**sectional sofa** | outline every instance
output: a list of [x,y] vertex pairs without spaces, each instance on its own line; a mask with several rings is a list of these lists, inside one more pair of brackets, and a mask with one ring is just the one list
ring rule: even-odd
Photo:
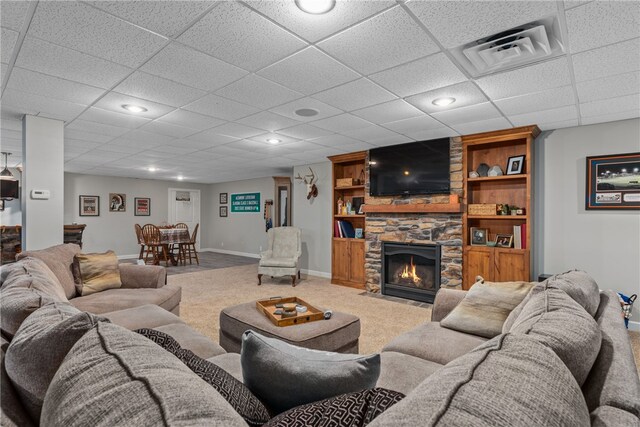
[[[500,425],[511,426],[547,425],[640,426],[640,385],[629,341],[615,292],[599,292],[594,281],[582,272],[569,272],[538,284],[512,313],[503,326],[503,333],[490,339],[445,328],[439,323],[465,298],[466,292],[442,289],[434,302],[431,320],[392,340],[381,352],[381,373],[376,386],[405,393],[406,397],[376,418],[370,426]],[[123,290],[147,290],[148,299],[136,297],[140,305],[134,306],[125,298],[112,299],[111,312],[99,306],[96,313],[112,321],[90,330],[69,351],[45,398],[41,425],[106,425],[118,424],[212,425],[247,425],[219,394],[167,352],[131,330],[149,328],[165,332],[199,356],[219,366],[242,382],[242,371],[239,354],[225,352],[221,347],[188,326],[153,294],[166,287],[162,267],[128,266],[123,269]],[[66,296],[61,279],[68,257],[58,270],[48,267],[53,261],[38,253],[25,256],[17,263],[2,267],[0,288],[2,339],[1,425],[33,425],[23,398],[13,387],[7,376],[4,357],[13,335],[26,318],[47,304],[70,305],[88,312],[87,307]],[[89,398],[106,376],[120,392],[102,400]],[[56,252],[74,249],[57,247]]]

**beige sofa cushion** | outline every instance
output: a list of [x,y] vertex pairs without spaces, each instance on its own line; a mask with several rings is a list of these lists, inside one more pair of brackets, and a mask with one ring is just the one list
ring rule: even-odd
[[503,324],[512,310],[524,299],[535,283],[529,282],[478,282],[472,286],[464,298],[440,323],[443,327],[487,338],[491,338],[502,333]]
[[135,425],[205,426],[246,427],[246,423],[218,393],[175,357],[154,343],[140,335],[113,324],[101,322],[79,340],[67,356],[56,374],[46,395],[41,418],[47,419],[47,426],[56,427]]
[[450,363],[430,376],[405,398],[374,420],[368,427],[407,426],[495,426],[514,427],[547,426],[582,427],[590,425],[589,413],[580,388],[569,371],[558,357],[547,347],[532,338],[523,335],[507,334],[496,337],[469,353]]
[[73,298],[76,294],[76,290],[74,278],[72,272],[72,267],[74,256],[80,252],[80,246],[73,244],[63,244],[40,250],[23,252],[17,255],[17,261],[28,257],[40,259],[46,264],[58,279],[64,290],[67,299]]
[[77,254],[74,258],[75,281],[77,294],[81,296],[86,296],[109,289],[120,288],[122,285],[117,257],[114,251],[108,251],[104,253]]
[[125,288],[111,289],[85,296],[74,298],[69,302],[82,311],[99,314],[136,307],[148,304],[153,304],[170,311],[179,305],[181,298],[181,287],[177,285],[166,285],[160,288],[143,288],[129,289]]
[[441,369],[443,365],[406,354],[390,351],[385,351],[380,354],[381,358],[381,372],[375,387],[397,391],[406,395],[410,392],[429,376]]

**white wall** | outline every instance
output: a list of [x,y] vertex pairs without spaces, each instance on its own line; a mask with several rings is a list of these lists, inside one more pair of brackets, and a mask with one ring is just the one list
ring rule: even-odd
[[318,196],[311,201],[306,198],[307,191],[305,185],[296,180],[293,181],[293,225],[301,228],[302,236],[302,246],[301,269],[309,271],[313,274],[329,277],[331,270],[331,254],[332,220],[331,216],[332,188],[331,161],[320,163],[294,167],[293,176],[309,174],[309,165],[317,177]]
[[[139,253],[134,227],[136,223],[143,225],[149,223],[159,224],[168,221],[168,188],[201,189],[201,224],[200,228],[201,246],[205,248],[208,243],[205,238],[211,215],[209,211],[209,185],[178,182],[101,176],[65,173],[65,184],[64,223],[69,224],[75,222],[87,225],[83,235],[83,252],[100,252],[112,249],[120,256],[134,255]],[[79,217],[79,195],[96,195],[100,197],[100,217]],[[127,212],[109,212],[108,199],[109,193],[126,193]],[[134,216],[134,197],[151,197],[150,216]]]
[[[264,216],[264,200],[274,198],[274,180],[270,177],[215,184],[209,185],[209,209],[211,213],[207,235],[207,244],[203,240],[202,247],[229,253],[258,256],[261,250],[266,250],[266,232]],[[253,193],[260,192],[260,213],[231,213],[231,193]],[[228,217],[224,218],[219,216],[219,193],[228,193]],[[295,211],[292,215],[295,224]]]
[[[21,198],[11,200],[5,200],[5,210],[0,212],[0,224],[5,226],[22,225],[22,219]],[[13,168],[9,168],[10,171],[16,179],[20,182],[21,180],[21,173],[17,169]]]
[[[576,268],[587,271],[598,283],[601,289],[610,289],[628,294],[640,293],[640,211],[585,211],[586,156],[640,152],[640,120],[635,119],[608,123],[561,129],[544,133],[536,140],[536,185],[535,196],[536,260],[535,273],[557,273]],[[640,322],[640,304],[635,305],[632,321]]]

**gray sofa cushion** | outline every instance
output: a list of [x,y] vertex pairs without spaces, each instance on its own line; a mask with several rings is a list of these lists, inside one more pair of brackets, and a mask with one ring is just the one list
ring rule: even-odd
[[601,343],[601,332],[594,319],[576,302],[564,292],[558,289],[549,289],[532,297],[524,308],[511,329],[511,333],[518,333],[525,334],[537,340],[552,349],[560,358],[572,373],[579,385],[584,383],[599,352]]
[[47,426],[55,427],[134,425],[162,425],[181,426],[204,425],[237,427],[246,425],[243,420],[219,394],[175,357],[144,337],[113,324],[100,322],[96,327],[84,335],[71,350],[56,374],[46,395],[41,418],[47,419]]
[[297,347],[279,340],[262,336],[252,331],[247,331],[243,336],[242,343],[241,360],[244,382],[274,413],[279,413],[296,406],[347,393],[374,387],[380,373],[380,358],[378,354],[366,356],[362,355],[340,354],[308,349]]
[[26,288],[35,289],[52,297],[53,299],[61,301],[67,301],[65,291],[57,278],[44,262],[35,258],[27,258],[23,260],[12,264],[2,266],[3,275],[2,289],[19,288]]
[[125,288],[111,289],[85,296],[72,299],[71,303],[82,311],[98,314],[140,306],[147,304],[154,304],[168,311],[172,311],[175,307],[179,305],[181,298],[181,287],[177,285],[167,285],[160,288],[147,288],[129,289]]
[[12,385],[10,380],[6,372],[4,360],[6,348],[10,344],[0,335],[0,421],[0,425],[4,427],[30,427],[34,425],[21,402],[20,397]]
[[507,334],[496,337],[464,356],[457,359],[430,376],[403,400],[375,419],[369,427],[404,426],[497,426],[511,427],[548,426],[582,427],[590,425],[589,414],[580,388],[571,374],[558,357],[547,347],[532,338],[523,335]]
[[555,275],[546,280],[547,287],[554,287],[562,290],[577,302],[594,318],[600,303],[599,289],[597,284],[594,279],[585,272],[580,270],[572,270],[567,272]]
[[607,406],[601,406],[591,412],[591,427],[618,427],[622,426],[629,427],[640,427],[640,418],[631,413],[615,407]]
[[156,305],[150,304],[139,306],[121,310],[111,311],[102,315],[109,319],[113,323],[131,330],[143,328],[153,328],[178,323],[184,323],[178,316]]
[[55,302],[46,305],[36,311],[25,320],[17,332],[7,350],[5,361],[7,373],[30,415],[36,421],[40,419],[40,413],[46,392],[53,377],[67,354],[73,346],[86,332],[94,327],[100,319],[87,313],[82,313],[66,302]]
[[74,278],[72,272],[72,267],[74,256],[80,252],[80,246],[73,244],[63,244],[40,250],[23,252],[17,255],[16,259],[21,260],[28,257],[36,258],[42,260],[50,269],[58,279],[63,288],[67,299],[73,298],[76,294],[76,290]]
[[242,382],[244,382],[242,373],[242,369],[240,359],[240,353],[226,353],[206,359],[210,362],[215,364],[223,369],[230,374],[235,378]]
[[153,328],[158,331],[163,332],[175,338],[184,349],[188,349],[201,358],[207,359],[227,352],[219,345],[210,339],[184,323],[175,323]]
[[397,391],[406,395],[421,383],[426,378],[441,368],[443,365],[416,357],[401,353],[390,351],[385,351],[380,354],[381,358],[381,372],[376,387]]
[[0,290],[0,329],[2,333],[9,338],[13,337],[25,319],[35,311],[44,305],[55,302],[57,300],[42,292],[32,288],[28,288],[14,287],[15,288],[3,289]]

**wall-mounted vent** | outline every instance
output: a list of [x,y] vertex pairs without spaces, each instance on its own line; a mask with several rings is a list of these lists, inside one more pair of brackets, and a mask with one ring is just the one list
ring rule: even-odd
[[564,46],[561,39],[559,27],[555,16],[546,19],[535,21],[458,47],[452,50],[453,54],[471,75],[475,77],[529,64],[554,57],[564,53]]

